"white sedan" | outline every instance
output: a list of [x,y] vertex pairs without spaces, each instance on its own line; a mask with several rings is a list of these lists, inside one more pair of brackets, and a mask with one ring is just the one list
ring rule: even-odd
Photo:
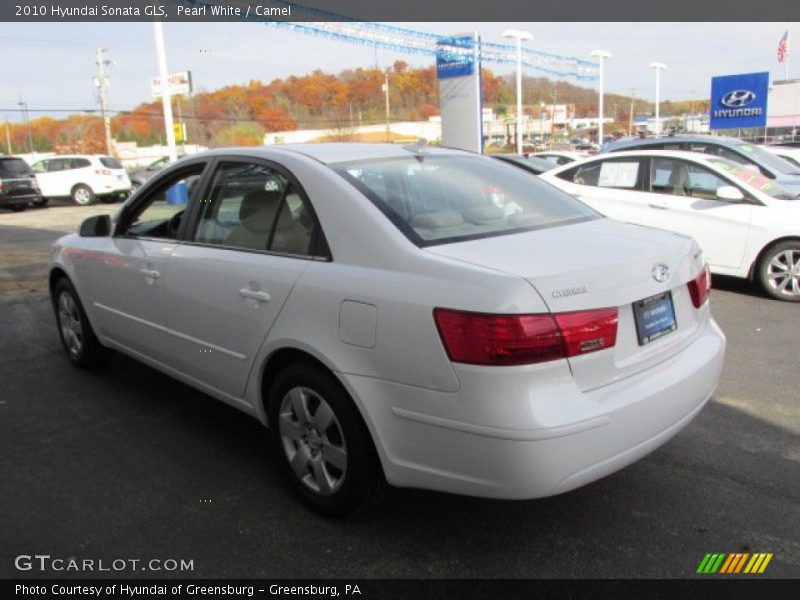
[[681,151],[644,150],[606,154],[544,173],[540,177],[566,191],[607,216],[623,221],[661,228],[693,236],[702,248],[712,272],[753,280],[772,298],[800,302],[800,200],[795,192],[790,192],[755,170],[721,157]]
[[553,495],[579,487],[630,464],[666,442],[695,417],[717,387],[726,340],[709,313],[709,276],[699,247],[690,237],[615,222],[515,167],[485,157],[449,150],[363,144],[323,144],[211,151],[178,161],[141,187],[113,218],[98,216],[84,222],[79,233],[56,241],[49,281],[59,330],[68,358],[80,368],[104,362],[113,349],[136,358],[269,424],[273,449],[292,486],[307,505],[326,514],[344,515],[368,504],[383,483],[496,498],[520,499]]

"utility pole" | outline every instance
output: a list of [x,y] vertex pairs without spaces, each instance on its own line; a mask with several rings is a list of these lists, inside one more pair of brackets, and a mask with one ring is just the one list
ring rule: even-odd
[[552,150],[554,146],[554,136],[555,116],[557,96],[557,88],[554,82],[554,85],[552,95],[553,100],[552,107],[551,119],[550,140],[550,149]]
[[390,110],[389,87],[389,70],[388,66],[384,74],[385,74],[385,81],[383,86],[383,90],[385,93],[385,107],[386,129],[386,143],[390,142]]
[[7,149],[7,153],[11,156],[13,153],[11,141],[9,125],[7,115],[5,121],[5,133]]
[[162,108],[163,108],[165,131],[170,162],[174,162],[177,158],[176,144],[173,123],[173,117],[168,73],[163,32],[163,25],[161,21],[154,21],[154,34],[161,86]]
[[631,137],[632,133],[633,116],[635,109],[635,99],[636,89],[631,87],[631,99],[630,106],[629,119],[628,136]]
[[28,141],[29,151],[32,154],[34,154],[34,150],[33,146],[31,130],[29,122],[29,118],[28,107],[27,103],[23,100],[20,94],[18,105],[20,108],[24,122]]
[[107,97],[107,90],[110,85],[110,80],[105,74],[105,67],[113,64],[113,61],[107,60],[105,56],[106,49],[101,47],[97,47],[96,52],[96,64],[98,68],[98,74],[94,81],[95,87],[97,87],[101,108],[101,115],[103,120],[106,152],[109,156],[112,154],[111,130],[110,125],[110,118],[108,114]]

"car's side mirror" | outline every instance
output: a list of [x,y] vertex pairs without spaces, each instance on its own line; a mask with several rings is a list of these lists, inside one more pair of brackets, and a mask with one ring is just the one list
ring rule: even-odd
[[735,186],[729,185],[725,185],[718,188],[716,192],[716,197],[719,199],[729,201],[740,201],[744,200],[744,196],[741,190]]
[[79,230],[79,235],[82,237],[105,237],[110,236],[112,227],[110,215],[97,215],[83,220]]

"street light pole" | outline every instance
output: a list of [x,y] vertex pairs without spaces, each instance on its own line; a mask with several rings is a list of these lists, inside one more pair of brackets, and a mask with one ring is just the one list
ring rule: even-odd
[[604,63],[606,59],[612,58],[612,54],[610,52],[602,50],[593,50],[590,55],[599,59],[599,103],[598,112],[599,116],[598,123],[598,137],[597,141],[598,145],[602,145],[604,136]]
[[522,103],[522,40],[533,41],[533,35],[528,32],[512,29],[507,29],[503,34],[503,38],[512,38],[516,39],[517,60],[516,83],[516,150],[519,155],[523,150],[523,126]]
[[654,62],[649,65],[655,70],[655,90],[656,94],[655,103],[655,136],[659,137],[661,133],[660,116],[660,74],[661,70],[666,68],[666,64],[658,62]]

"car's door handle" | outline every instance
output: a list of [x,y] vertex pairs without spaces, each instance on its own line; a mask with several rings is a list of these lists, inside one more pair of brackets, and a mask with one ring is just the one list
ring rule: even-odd
[[243,297],[256,300],[260,302],[269,302],[271,298],[269,294],[266,292],[255,290],[248,288],[243,288],[239,290],[239,295]]
[[160,272],[155,270],[143,269],[141,269],[140,272],[144,277],[154,279],[160,279]]
[[648,206],[651,208],[661,210],[669,210],[668,206],[664,205],[656,204],[649,203]]

